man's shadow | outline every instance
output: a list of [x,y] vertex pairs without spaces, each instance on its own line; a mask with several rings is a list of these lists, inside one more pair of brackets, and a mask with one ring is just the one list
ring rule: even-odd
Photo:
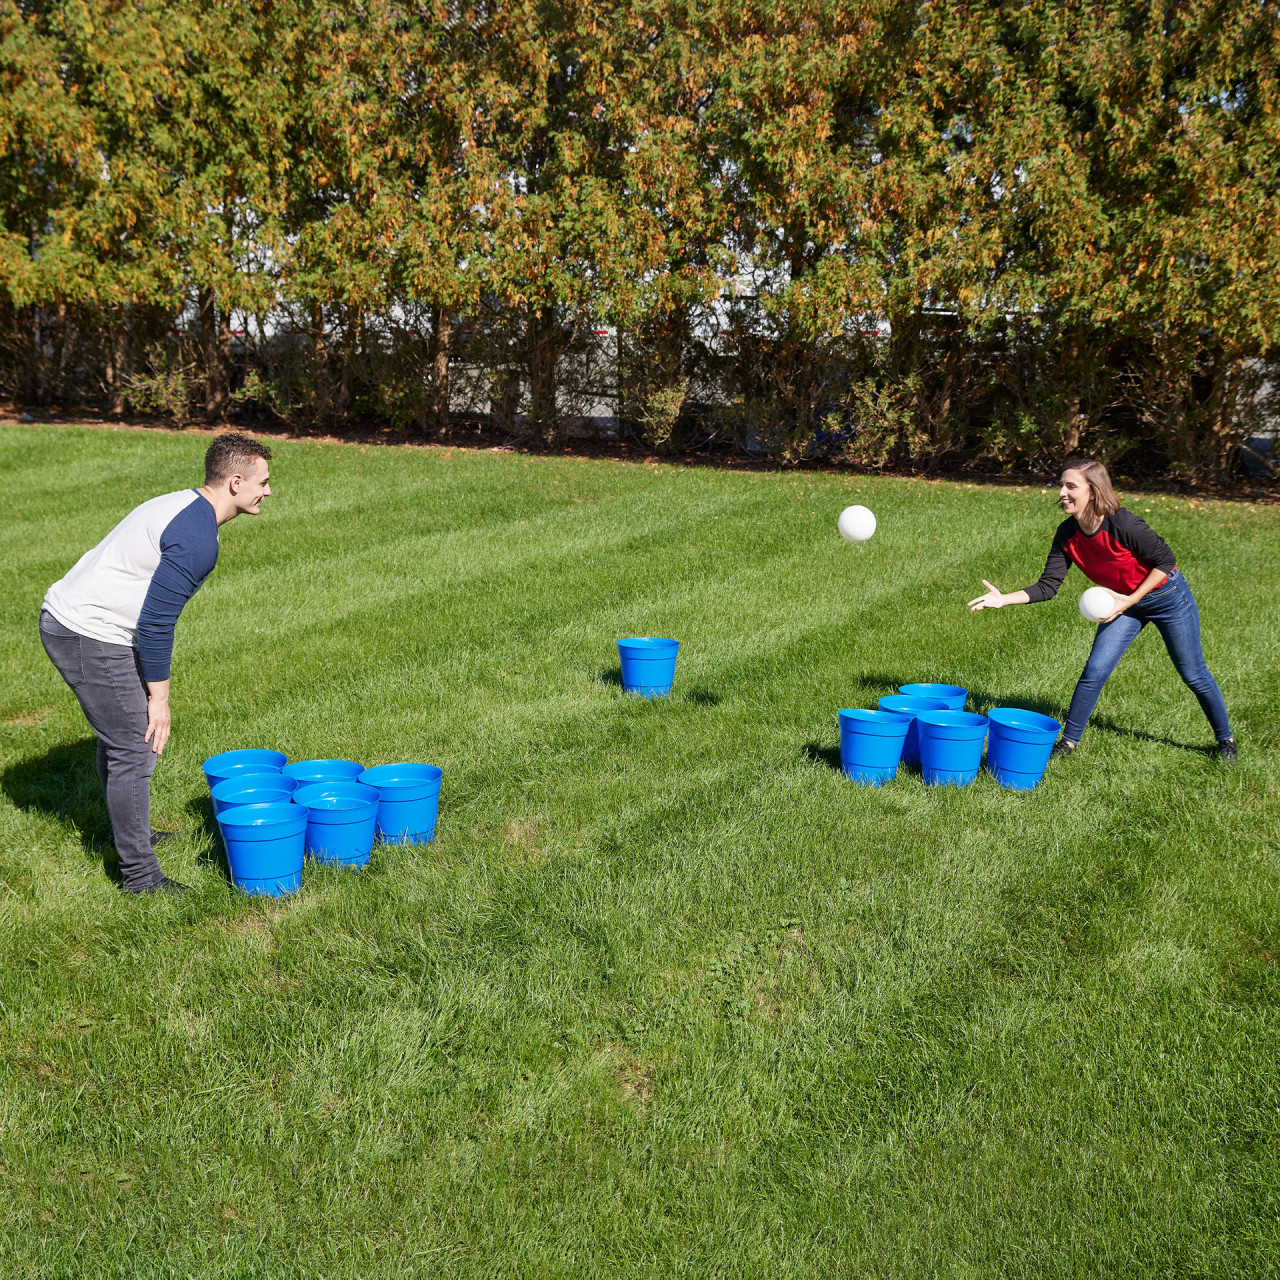
[[[70,823],[78,834],[87,859],[102,864],[105,876],[118,885],[121,879],[108,816],[96,767],[96,738],[90,737],[71,743],[59,744],[41,755],[15,763],[0,773],[0,788],[16,807]],[[193,834],[199,847],[199,863],[217,868],[228,874],[223,846],[207,793],[187,803],[186,810],[197,822]]]
[[88,737],[75,742],[59,744],[43,754],[10,765],[0,775],[0,788],[16,807],[70,823],[76,829],[87,859],[101,863],[108,878],[119,884],[120,875],[108,817],[96,768],[96,738]]

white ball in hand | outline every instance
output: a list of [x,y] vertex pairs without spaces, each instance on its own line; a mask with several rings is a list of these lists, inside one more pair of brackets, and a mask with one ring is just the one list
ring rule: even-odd
[[860,543],[869,540],[875,532],[877,524],[875,515],[865,506],[855,505],[845,509],[839,517],[838,528],[840,535],[846,540],[853,543]]
[[1095,586],[1086,590],[1080,598],[1079,606],[1082,616],[1090,622],[1098,623],[1115,611],[1117,604],[1116,597],[1107,588]]

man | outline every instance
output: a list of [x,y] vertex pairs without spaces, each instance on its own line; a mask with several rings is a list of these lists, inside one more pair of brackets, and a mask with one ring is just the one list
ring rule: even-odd
[[267,447],[237,432],[217,436],[206,453],[204,486],[156,497],[136,508],[46,593],[39,632],[46,652],[77,698],[98,739],[97,766],[117,849],[122,888],[129,893],[187,890],[161,872],[152,843],[164,836],[150,828],[150,778],[170,735],[170,666],[176,618],[216,565],[219,527],[242,513],[258,514],[264,497],[270,496]]

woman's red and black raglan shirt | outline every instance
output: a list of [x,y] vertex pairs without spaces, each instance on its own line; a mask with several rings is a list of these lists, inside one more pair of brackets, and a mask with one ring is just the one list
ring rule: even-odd
[[1159,569],[1168,577],[1177,566],[1169,546],[1139,517],[1122,507],[1105,518],[1094,534],[1085,534],[1073,516],[1059,524],[1043,573],[1038,581],[1025,589],[1031,603],[1050,600],[1060,588],[1073,561],[1087,578],[1119,595],[1129,596],[1146,578],[1152,569]]

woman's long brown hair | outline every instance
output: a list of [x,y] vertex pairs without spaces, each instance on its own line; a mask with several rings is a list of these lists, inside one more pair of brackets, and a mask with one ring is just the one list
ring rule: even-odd
[[1113,514],[1122,506],[1114,490],[1106,467],[1098,460],[1090,458],[1069,459],[1064,466],[1063,471],[1074,469],[1081,473],[1089,487],[1091,496],[1090,506],[1098,516],[1103,517]]

